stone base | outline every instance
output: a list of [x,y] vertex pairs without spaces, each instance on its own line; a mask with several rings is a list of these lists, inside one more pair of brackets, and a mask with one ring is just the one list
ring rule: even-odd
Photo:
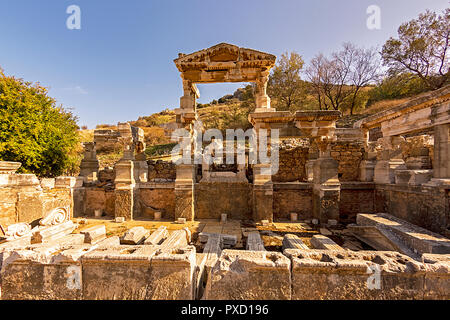
[[406,167],[404,161],[400,159],[393,159],[391,160],[385,160],[377,161],[374,171],[374,182],[382,184],[391,184],[395,183],[395,170],[406,170]]
[[134,198],[134,191],[131,189],[116,189],[115,192],[115,217],[123,217],[127,220],[133,220]]

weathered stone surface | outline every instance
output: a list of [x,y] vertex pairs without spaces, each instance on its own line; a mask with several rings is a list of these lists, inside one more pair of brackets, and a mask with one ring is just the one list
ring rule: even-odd
[[364,226],[379,226],[392,232],[402,241],[415,252],[422,253],[439,253],[443,254],[450,253],[450,240],[440,235],[434,233],[388,214],[382,213],[376,214],[358,214],[357,219],[357,224]]
[[224,250],[218,261],[211,271],[211,276],[206,288],[205,295],[205,299],[223,300],[264,300],[268,299],[277,300],[291,299],[290,259],[277,252],[253,251]]
[[115,191],[115,217],[122,217],[126,219],[124,220],[131,220],[133,219],[134,197],[133,190],[129,189],[118,189],[116,190]]
[[167,238],[168,234],[167,227],[163,226],[161,226],[151,234],[144,242],[145,245],[158,245]]
[[170,251],[177,248],[181,247],[185,247],[190,243],[191,239],[191,234],[188,228],[184,228],[181,230],[176,230],[172,232],[166,240],[162,243],[160,247],[162,251]]
[[195,287],[196,251],[194,246],[187,246],[170,250],[157,252],[151,259],[151,267],[150,274],[148,298],[154,300],[193,300],[195,296]]
[[345,250],[334,242],[334,241],[327,237],[323,235],[315,235],[311,238],[310,242],[313,247],[313,248],[317,249],[334,250],[336,251]]
[[84,235],[85,237],[85,243],[94,244],[98,243],[100,241],[104,240],[106,237],[106,229],[105,225],[97,225],[80,231],[80,233]]
[[309,249],[298,236],[291,234],[286,234],[283,239],[283,245],[282,249],[284,250],[289,249],[302,249],[306,250]]
[[151,232],[143,227],[133,227],[125,232],[124,236],[121,239],[121,244],[124,244],[135,245],[143,243],[150,233]]
[[60,224],[52,226],[41,226],[33,232],[32,243],[49,242],[54,241],[71,233],[76,229],[76,225],[70,220]]
[[259,232],[255,231],[257,232],[250,232],[248,235],[246,246],[246,250],[255,251],[265,251],[264,244],[260,236]]
[[94,250],[82,257],[83,298],[93,300],[132,300],[151,299],[149,286],[151,285],[151,276],[150,261],[153,255],[157,252],[157,248],[153,246],[119,246]]
[[[285,253],[292,259],[292,299],[298,300],[335,299],[341,300],[356,299],[422,299],[424,295],[424,274],[426,266],[398,253],[390,252],[376,252],[362,251],[358,252],[322,250],[286,250]],[[439,282],[445,284],[436,279],[435,285]],[[378,277],[379,281],[372,281]]]
[[[225,246],[235,246],[237,242],[237,237],[234,235],[225,234],[221,234],[222,241]],[[199,235],[199,239],[201,243],[207,243],[207,240],[208,242],[210,236],[215,234],[205,232],[201,232]]]

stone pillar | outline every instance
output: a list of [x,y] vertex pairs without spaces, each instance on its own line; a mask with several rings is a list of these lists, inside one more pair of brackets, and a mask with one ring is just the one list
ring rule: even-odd
[[377,153],[377,160],[374,171],[374,182],[384,184],[395,184],[395,170],[405,170],[406,168],[404,160],[402,158],[402,154],[400,144],[406,140],[400,136],[394,136],[392,137],[386,137],[378,139],[378,141],[381,145],[383,149]]
[[141,141],[139,141],[135,144],[135,148],[136,154],[134,164],[134,178],[137,183],[144,183],[148,181],[148,165],[146,160],[145,149],[145,143]]
[[261,112],[274,111],[270,104],[270,98],[267,94],[267,86],[270,72],[267,70],[263,71],[262,71],[256,81],[256,93],[255,91],[256,107],[255,112]]
[[175,221],[179,218],[186,218],[186,221],[194,221],[194,194],[195,172],[195,165],[189,164],[181,164],[176,167],[175,194]]
[[135,210],[134,205],[135,192],[134,165],[134,155],[132,146],[133,146],[131,137],[123,140],[124,142],[124,153],[122,158],[116,163],[114,168],[116,173],[115,181],[115,217],[123,217],[127,220],[133,220],[133,214]]
[[253,187],[253,219],[255,222],[259,222],[262,220],[268,220],[269,222],[273,222],[273,184],[271,178],[272,176],[270,171],[272,166],[269,164],[254,164],[253,167],[253,180],[254,178]]
[[180,108],[176,109],[177,121],[178,125],[184,126],[189,123],[196,118],[196,101],[200,96],[199,92],[195,84],[188,80],[183,80],[183,95],[180,99]]
[[313,168],[313,216],[325,224],[330,219],[339,220],[340,185],[338,174],[338,162],[331,157],[331,145],[327,138],[320,139],[318,142],[319,150],[319,158],[314,161]]
[[97,176],[99,168],[99,162],[97,158],[95,146],[95,142],[85,142],[84,145],[84,156],[81,162],[80,167],[80,171],[79,176],[82,177],[84,182],[93,182],[97,180]]

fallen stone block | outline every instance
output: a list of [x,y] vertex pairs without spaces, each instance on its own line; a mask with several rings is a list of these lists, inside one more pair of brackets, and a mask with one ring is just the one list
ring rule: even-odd
[[250,232],[248,235],[246,247],[246,250],[255,251],[265,251],[264,244],[260,236],[259,232]]
[[357,214],[357,224],[361,226],[376,226],[381,230],[387,230],[392,233],[401,241],[413,251],[422,254],[427,253],[446,254],[450,254],[450,239],[449,239],[420,227],[385,213],[379,213],[375,214]]
[[143,243],[150,233],[151,232],[143,227],[133,227],[125,232],[125,233],[121,239],[121,244],[136,245]]
[[150,279],[148,283],[148,298],[154,300],[192,300],[195,298],[196,286],[196,252],[195,247],[191,246],[173,249],[169,251],[159,251],[152,257],[151,262]]
[[54,241],[71,233],[76,229],[77,225],[70,220],[63,223],[57,225],[51,226],[40,226],[33,231],[33,235],[31,240],[33,244],[34,243],[49,242]]
[[319,230],[321,234],[325,236],[330,236],[334,234],[329,230],[325,228],[320,228],[320,230]]
[[338,251],[345,250],[328,237],[321,235],[315,235],[311,238],[310,242],[313,247],[313,248],[318,249],[333,250]]
[[[425,265],[416,261],[409,257],[396,252],[350,251],[297,250],[289,249],[284,252],[292,260],[292,300],[350,300],[379,299],[383,300],[420,299],[424,298],[424,275],[428,273],[429,268]],[[435,285],[443,285],[446,283],[440,279],[436,278],[430,281]],[[436,273],[432,271],[429,275]],[[433,298],[437,295],[433,293]]]
[[228,250],[223,250],[218,262],[214,266],[211,271],[210,277],[206,286],[204,298],[212,300],[287,300],[291,299],[290,259],[278,252],[256,251]]
[[85,243],[94,244],[105,239],[106,237],[106,229],[105,225],[98,225],[86,229],[79,232],[85,236]]
[[185,228],[181,229],[183,230],[177,230],[172,232],[166,240],[162,243],[160,247],[162,251],[165,251],[174,249],[180,247],[185,247],[189,244],[191,239],[191,235],[189,229]]
[[99,248],[115,247],[120,245],[120,237],[118,236],[112,236],[100,241],[95,245]]
[[286,234],[283,238],[283,243],[282,241],[283,246],[282,247],[283,251],[287,249],[302,249],[307,250],[309,249],[298,236],[291,234]]
[[158,245],[167,238],[168,234],[167,227],[163,226],[160,226],[157,230],[152,233],[144,242],[145,245]]
[[151,273],[150,262],[153,256],[158,250],[156,246],[142,245],[121,245],[121,246],[105,248],[99,248],[86,254],[81,257],[83,286],[83,298],[90,300],[136,300],[151,299],[151,291],[149,287],[151,284]]
[[30,300],[51,300],[82,299],[81,273],[81,266],[79,257],[87,251],[86,247],[79,251],[78,255],[65,254],[68,248],[78,247],[67,243],[78,242],[73,240],[84,238],[82,235],[69,235],[67,241],[61,241],[61,243],[46,243],[34,244],[20,250],[12,252],[2,267],[2,299],[13,300],[21,299]]

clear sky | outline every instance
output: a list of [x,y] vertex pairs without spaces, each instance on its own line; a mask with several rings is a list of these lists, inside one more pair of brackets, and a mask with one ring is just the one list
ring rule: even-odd
[[[38,81],[43,85],[50,88],[50,94],[79,117],[79,124],[94,128],[96,124],[105,123],[114,124],[120,121],[136,120],[139,116],[146,115],[168,108],[177,108],[182,93],[180,76],[173,62],[179,52],[190,53],[223,42],[267,52],[278,56],[285,51],[298,51],[307,63],[319,51],[327,54],[339,48],[343,42],[349,41],[364,47],[380,46],[391,36],[395,36],[398,26],[428,9],[439,12],[450,5],[447,0],[224,0],[186,0],[182,1],[158,0],[0,0],[0,65],[7,74],[17,76],[29,81]],[[199,103],[205,103],[234,91],[240,84],[199,85],[201,96]],[[66,10],[69,5],[78,5],[81,10],[81,30],[69,30],[66,26],[67,15]],[[369,5],[378,5],[381,10],[381,30],[369,30],[366,25],[367,16],[366,10]]]

